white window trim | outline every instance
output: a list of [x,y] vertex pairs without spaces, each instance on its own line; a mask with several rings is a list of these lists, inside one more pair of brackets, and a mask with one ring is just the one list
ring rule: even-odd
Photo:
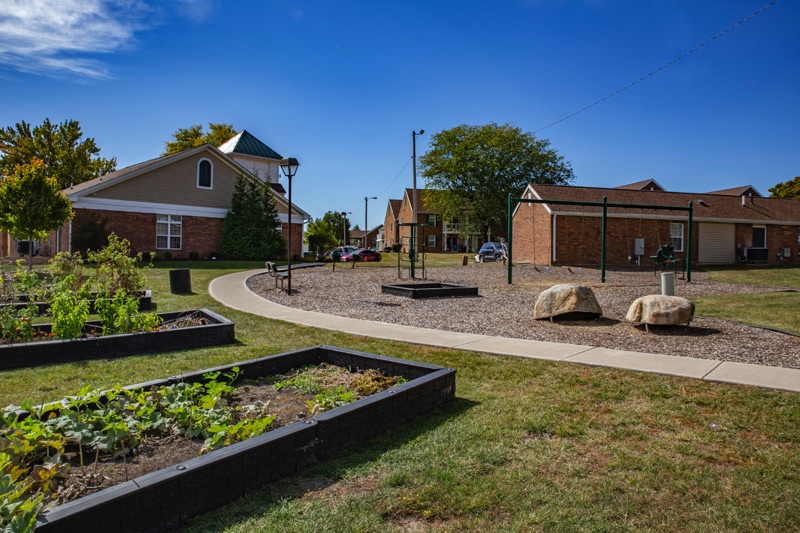
[[[679,252],[684,252],[684,223],[670,222],[670,241],[672,242],[673,239],[680,239],[680,247],[675,247],[674,251]],[[672,234],[672,229],[673,225],[680,226],[680,235],[679,237]]]
[[[437,245],[437,235],[428,235],[426,239],[426,246],[435,248]],[[433,239],[433,244],[430,244],[430,241],[432,237]]]
[[[182,236],[183,217],[181,215],[161,214],[156,216],[156,250],[181,250],[183,241]],[[167,235],[159,235],[158,230],[159,216],[167,217],[166,223],[167,225]],[[158,237],[166,237],[167,247],[158,247]],[[180,238],[180,246],[176,247],[170,247],[171,240],[175,237]],[[177,225],[179,227],[180,233],[176,235],[172,234],[173,227]],[[161,223],[165,223],[162,220]]]
[[[198,161],[197,165],[196,186],[199,189],[209,190],[213,190],[214,178],[214,164],[209,158],[203,158]],[[200,185],[200,166],[204,160],[210,164],[210,186],[204,186]]]
[[762,246],[756,246],[755,243],[755,236],[753,233],[753,248],[764,249],[768,248],[767,247],[767,226],[765,225],[753,225],[752,228],[753,230],[758,229],[763,229],[764,235],[764,245]]

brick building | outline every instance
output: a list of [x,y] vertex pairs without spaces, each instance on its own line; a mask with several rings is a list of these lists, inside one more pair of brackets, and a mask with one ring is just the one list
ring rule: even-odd
[[[748,186],[707,193],[678,193],[665,191],[652,180],[616,188],[598,188],[529,184],[522,197],[541,200],[599,202],[605,197],[610,203],[686,207],[692,201],[693,209],[692,240],[692,261],[701,264],[723,264],[741,261],[756,261],[766,263],[800,263],[800,200],[764,198],[753,188]],[[602,207],[520,203],[513,209],[512,252],[514,260],[553,265],[600,264],[601,255]],[[651,265],[650,256],[654,256],[661,245],[672,244],[677,258],[684,259],[686,255],[688,232],[686,211],[665,211],[642,208],[608,208],[606,243],[606,260],[609,265],[637,263]]]
[[420,240],[419,249],[426,252],[460,252],[477,250],[484,241],[477,233],[465,239],[461,234],[461,229],[457,221],[444,221],[440,215],[429,209],[424,200],[424,195],[421,190],[417,190],[417,206],[416,220],[413,220],[411,199],[413,194],[413,189],[405,189],[402,200],[389,199],[384,225],[384,246],[390,248],[396,244],[401,244],[403,252],[408,250],[412,227],[399,224],[414,222],[423,225],[417,227],[417,236]]
[[[284,236],[288,233],[288,224],[292,224],[293,255],[302,254],[303,225],[311,216],[295,205],[289,207],[283,186],[279,182],[279,167],[281,156],[244,130],[220,147],[205,145],[131,166],[74,186],[63,192],[72,200],[75,217],[49,238],[40,248],[40,255],[52,255],[60,251],[72,251],[73,230],[86,221],[105,222],[107,230],[130,241],[132,249],[143,252],[169,253],[173,258],[186,258],[196,253],[199,258],[208,258],[217,252],[224,218],[229,209],[237,177],[242,173],[270,184]],[[15,253],[13,239],[9,239],[4,243],[5,256]]]

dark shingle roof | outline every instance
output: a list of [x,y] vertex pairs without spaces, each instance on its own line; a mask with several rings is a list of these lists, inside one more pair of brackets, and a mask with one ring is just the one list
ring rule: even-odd
[[662,186],[652,179],[649,179],[641,181],[616,187],[617,189],[636,190],[647,190],[660,191],[664,192],[665,190]]
[[749,185],[709,192],[708,194],[726,195],[735,196],[740,196],[744,195],[751,196],[764,197],[760,193],[751,186]]
[[[743,202],[741,197],[722,194],[645,191],[619,189],[530,184],[540,198],[550,200],[601,202],[603,197],[607,197],[610,203],[661,205],[687,207],[689,202],[693,202],[695,219],[707,220],[778,221],[800,223],[800,200],[768,198],[746,197]],[[601,212],[601,207],[547,204],[553,212],[563,212],[597,214]],[[624,214],[633,218],[640,213],[644,215],[678,215],[678,212],[637,209],[608,208],[609,214]]]
[[219,147],[224,153],[234,153],[281,160],[282,156],[248,132],[244,130]]

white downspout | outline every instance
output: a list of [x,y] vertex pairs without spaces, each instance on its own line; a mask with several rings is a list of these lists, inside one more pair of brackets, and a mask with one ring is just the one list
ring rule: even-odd
[[552,237],[551,239],[552,243],[552,262],[555,264],[557,260],[556,253],[556,229],[557,215],[553,213],[552,220],[553,221],[552,228]]

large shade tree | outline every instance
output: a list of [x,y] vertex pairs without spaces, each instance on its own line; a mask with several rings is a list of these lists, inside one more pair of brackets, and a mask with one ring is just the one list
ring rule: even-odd
[[769,189],[770,197],[777,198],[787,198],[800,199],[800,176],[796,176],[793,180],[789,180],[785,182],[778,183],[773,187]]
[[240,174],[237,178],[230,208],[224,219],[220,244],[220,252],[225,259],[256,260],[272,260],[286,255],[286,246],[277,212],[274,196],[268,184],[263,183],[254,176],[247,174]]
[[305,241],[310,251],[315,253],[318,259],[322,257],[325,253],[335,247],[339,241],[337,235],[333,230],[322,218],[318,218],[309,223],[305,232]]
[[[63,194],[56,178],[50,175],[44,162],[35,159],[30,163],[17,166],[8,176],[0,180],[0,229],[7,231],[18,239],[38,240],[46,238],[49,232],[59,228],[73,216],[70,200]],[[33,246],[29,246],[29,270],[32,264]]]
[[218,147],[233,137],[237,133],[232,124],[218,123],[208,123],[209,130],[205,132],[202,126],[198,124],[185,128],[179,128],[173,135],[172,140],[165,143],[165,150],[163,155],[168,155],[176,153],[205,144],[211,144]]
[[327,211],[323,216],[321,220],[324,225],[329,229],[330,233],[336,236],[337,240],[341,240],[341,245],[346,245],[349,243],[351,227],[349,218],[345,212]]
[[551,184],[567,184],[575,180],[571,164],[550,147],[550,140],[538,138],[511,125],[491,123],[486,125],[460,125],[433,135],[427,152],[420,159],[421,173],[426,185],[423,199],[429,211],[439,213],[446,220],[458,219],[461,226],[467,225],[469,231],[498,236],[507,234],[507,198],[509,193],[519,197],[528,183]]
[[91,137],[82,140],[83,135],[78,121],[66,120],[59,124],[52,123],[48,118],[42,124],[34,127],[24,121],[5,128],[0,128],[0,175],[9,175],[17,166],[31,164],[35,159],[43,163],[46,175],[55,178],[59,185],[63,189],[108,173],[116,170],[116,158],[106,159],[99,156],[100,149]]

